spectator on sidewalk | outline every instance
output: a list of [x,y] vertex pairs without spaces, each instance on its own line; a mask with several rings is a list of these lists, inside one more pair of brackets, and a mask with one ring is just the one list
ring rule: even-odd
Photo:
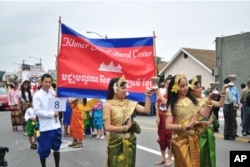
[[[233,109],[233,120],[232,124],[233,130],[233,136],[235,137],[239,137],[237,133],[238,126],[237,121],[237,112],[239,108],[240,104],[240,95],[238,90],[236,86],[234,84],[230,87],[229,88],[232,93],[234,98]],[[230,80],[230,76],[229,74],[229,78],[228,78],[230,82],[228,83],[233,83],[232,80],[231,78]]]
[[[242,101],[240,101],[240,105],[241,117],[241,121],[240,126],[244,125],[243,124],[243,119],[244,121],[243,117],[244,109],[244,105]],[[246,84],[245,83],[241,83],[241,98],[242,96],[243,91],[246,86]]]
[[247,84],[247,86],[243,89],[241,97],[241,102],[242,102],[244,106],[243,118],[242,135],[244,136],[248,136],[246,135],[250,134],[249,132],[250,128],[250,101],[247,100],[250,98],[246,98],[250,95],[248,95],[250,91],[250,79],[248,79]]
[[[224,119],[224,140],[235,140],[235,137],[233,125],[235,123],[234,118],[235,120],[235,114],[234,107],[235,99],[232,92],[229,86],[229,88],[226,89],[226,95],[223,109]],[[224,84],[226,84],[230,83],[229,77],[224,79]]]

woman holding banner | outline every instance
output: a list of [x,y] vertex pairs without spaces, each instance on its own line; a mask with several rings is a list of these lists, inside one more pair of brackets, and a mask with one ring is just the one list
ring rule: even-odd
[[136,102],[131,100],[126,99],[127,91],[126,82],[124,76],[120,78],[115,78],[111,79],[109,85],[107,95],[107,100],[104,105],[104,113],[103,115],[105,130],[110,132],[107,141],[107,167],[122,167],[126,166],[133,167],[135,166],[136,154],[136,138],[135,133],[140,133],[140,128],[138,124],[133,121],[134,113],[135,110],[141,113],[149,113],[150,111],[151,99],[150,101],[151,91],[146,89],[145,107],[140,105]]

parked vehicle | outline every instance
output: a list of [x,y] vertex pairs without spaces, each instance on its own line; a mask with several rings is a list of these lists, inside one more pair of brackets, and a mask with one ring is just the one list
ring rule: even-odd
[[0,111],[8,111],[9,109],[8,100],[8,96],[7,83],[4,81],[0,81]]

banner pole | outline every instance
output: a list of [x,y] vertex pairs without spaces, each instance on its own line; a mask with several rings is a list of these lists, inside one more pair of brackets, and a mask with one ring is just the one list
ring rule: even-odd
[[155,31],[153,31],[153,45],[154,59],[155,66],[156,70],[155,69],[156,73],[155,76],[151,78],[151,82],[152,81],[154,85],[152,86],[156,89],[158,89],[158,85],[159,79],[158,75],[157,60],[156,52],[155,43],[155,37],[156,39]]
[[60,39],[61,35],[60,37],[61,31],[61,16],[59,16],[59,20],[58,24],[59,22],[58,27],[58,35],[57,48],[56,63],[56,87],[57,85],[56,93],[56,97],[58,94],[58,59],[60,47]]
[[157,62],[156,49],[155,44],[156,34],[155,36],[155,31],[153,31],[153,45],[154,57],[154,61],[156,69],[156,78],[158,75]]
[[60,33],[61,29],[61,16],[59,16],[59,20],[58,33],[58,38],[57,51],[57,56],[59,54],[60,44],[60,35],[61,31]]

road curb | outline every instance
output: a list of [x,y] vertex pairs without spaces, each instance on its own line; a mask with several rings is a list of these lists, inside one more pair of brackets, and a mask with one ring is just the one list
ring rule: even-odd
[[[250,142],[250,139],[248,138],[240,137],[236,137],[234,141],[236,141],[248,143],[249,140]],[[216,133],[214,133],[214,135],[215,137],[224,139],[224,135]]]

